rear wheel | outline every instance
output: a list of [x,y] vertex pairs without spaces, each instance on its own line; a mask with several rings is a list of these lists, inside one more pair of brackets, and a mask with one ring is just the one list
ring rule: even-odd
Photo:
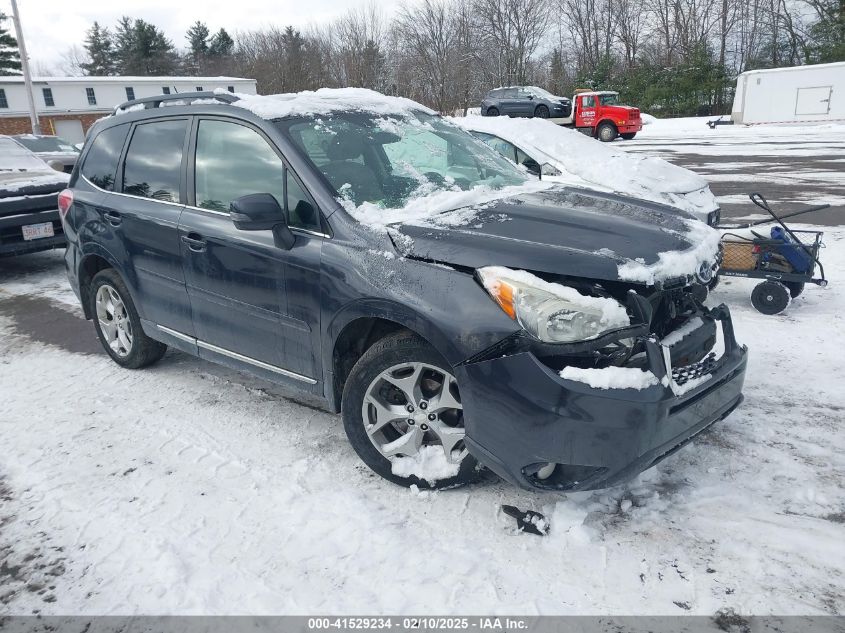
[[635,131],[634,133],[623,133],[619,135],[625,140],[632,140],[636,135]]
[[106,269],[97,273],[92,281],[89,295],[91,312],[94,316],[95,329],[105,350],[116,363],[126,368],[135,369],[147,366],[159,360],[166,353],[167,346],[146,336],[142,329],[139,316],[126,286],[119,274],[113,269]]
[[602,142],[611,142],[617,137],[618,133],[616,126],[613,123],[605,122],[599,125],[596,135]]
[[447,488],[467,483],[476,477],[476,461],[466,450],[462,405],[457,382],[448,363],[420,337],[410,333],[400,333],[385,338],[373,345],[354,366],[344,388],[342,403],[342,416],[347,437],[359,457],[375,472],[387,480],[402,486],[416,485],[423,488]]
[[534,116],[538,118],[545,118],[543,119],[549,118],[550,114],[548,107],[544,105],[538,105],[535,110]]
[[499,114],[499,110],[495,107],[489,107],[486,112],[487,117],[488,116],[498,116]]
[[771,315],[777,314],[783,311],[789,304],[791,299],[789,289],[782,283],[776,281],[768,280],[759,284],[753,289],[751,299],[754,306],[758,311],[764,314]]

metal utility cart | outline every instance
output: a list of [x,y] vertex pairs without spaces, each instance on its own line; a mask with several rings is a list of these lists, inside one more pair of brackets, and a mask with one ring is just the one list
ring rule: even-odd
[[[777,223],[766,236],[751,230],[751,237],[729,232],[722,233],[722,261],[719,276],[757,278],[765,280],[754,288],[751,297],[753,306],[763,314],[777,314],[786,308],[792,299],[800,295],[808,282],[822,286],[827,285],[823,266],[819,259],[819,250],[823,247],[821,231],[792,230],[782,221],[787,218],[829,208],[828,204],[816,206],[790,213],[780,217],[776,215],[763,195],[756,193],[749,196],[753,203],[770,214],[772,218],[735,226],[721,226],[717,227],[726,231],[744,229],[764,224]],[[819,276],[815,277],[817,267]]]

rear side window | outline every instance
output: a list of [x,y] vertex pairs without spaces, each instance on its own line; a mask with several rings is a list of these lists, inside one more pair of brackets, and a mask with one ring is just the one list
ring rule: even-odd
[[81,168],[81,174],[89,181],[96,186],[107,191],[114,191],[115,176],[120,155],[129,127],[128,123],[109,128],[101,132],[94,140]]
[[123,178],[123,193],[168,202],[178,202],[180,198],[180,174],[187,120],[167,120],[137,125],[133,133],[124,163]]

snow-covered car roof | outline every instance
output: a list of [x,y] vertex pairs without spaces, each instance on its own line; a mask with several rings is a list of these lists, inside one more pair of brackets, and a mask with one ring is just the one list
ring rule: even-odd
[[452,118],[452,122],[465,129],[497,136],[515,145],[540,162],[548,162],[562,172],[561,181],[583,187],[607,191],[669,205],[691,213],[698,217],[704,217],[719,207],[705,179],[691,171],[655,157],[646,157],[616,149],[588,137],[581,133],[541,119],[469,116]]
[[42,186],[65,185],[70,177],[66,174],[53,170],[47,163],[9,136],[0,135],[0,198],[17,195],[28,188]]
[[269,120],[295,116],[312,116],[326,115],[336,112],[360,111],[380,115],[398,115],[422,112],[429,114],[437,114],[432,110],[408,98],[388,96],[368,89],[358,88],[347,88],[339,89],[324,88],[312,91],[262,96],[254,95],[238,94],[239,100],[232,102],[233,106],[245,108],[260,117]]
[[0,170],[5,171],[51,171],[50,166],[28,149],[11,137],[0,135]]

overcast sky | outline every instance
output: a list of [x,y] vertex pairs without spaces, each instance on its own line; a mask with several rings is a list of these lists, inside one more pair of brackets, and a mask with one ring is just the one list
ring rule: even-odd
[[[310,2],[299,0],[22,0],[17,0],[29,53],[35,73],[39,63],[54,68],[59,65],[62,55],[71,45],[83,43],[86,31],[95,19],[105,26],[112,27],[122,15],[142,18],[159,26],[179,49],[186,47],[184,35],[188,27],[198,19],[204,21],[213,33],[223,26],[233,36],[236,31],[256,28],[271,24],[283,26],[290,24],[301,28],[313,23],[322,23],[338,16],[350,7],[359,5],[361,0],[318,0]],[[0,11],[11,14],[11,0],[0,0]],[[375,0],[378,5],[385,8],[392,4],[389,0]],[[6,25],[11,31],[13,26],[10,19]]]

